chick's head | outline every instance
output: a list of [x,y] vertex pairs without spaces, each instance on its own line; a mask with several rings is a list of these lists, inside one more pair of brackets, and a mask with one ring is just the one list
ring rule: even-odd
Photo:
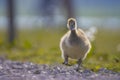
[[72,18],[69,18],[67,24],[68,29],[73,30],[75,30],[77,27],[76,19]]

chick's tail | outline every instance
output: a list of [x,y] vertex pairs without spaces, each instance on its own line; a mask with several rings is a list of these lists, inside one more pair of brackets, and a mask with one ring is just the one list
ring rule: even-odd
[[93,26],[94,27],[90,27],[86,32],[85,30],[85,33],[90,41],[94,41],[95,40],[95,36],[97,32],[97,28]]

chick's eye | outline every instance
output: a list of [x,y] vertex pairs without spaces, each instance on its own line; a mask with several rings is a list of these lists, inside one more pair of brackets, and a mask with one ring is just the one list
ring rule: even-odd
[[75,25],[75,23],[72,23],[72,25]]
[[72,23],[69,23],[69,25],[72,25]]

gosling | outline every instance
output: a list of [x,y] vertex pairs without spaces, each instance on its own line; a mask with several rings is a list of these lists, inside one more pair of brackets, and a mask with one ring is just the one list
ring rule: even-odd
[[63,64],[68,65],[68,58],[75,59],[79,60],[78,61],[78,62],[77,70],[79,70],[79,68],[83,60],[85,59],[91,48],[91,46],[90,42],[82,29],[78,28],[77,25],[76,19],[72,18],[69,18],[67,24],[67,28],[70,30],[61,38],[60,43],[60,49],[62,53],[62,57],[64,60]]

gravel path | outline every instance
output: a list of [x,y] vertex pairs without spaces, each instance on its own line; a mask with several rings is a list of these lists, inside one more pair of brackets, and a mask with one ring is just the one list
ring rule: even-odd
[[102,68],[97,72],[96,73],[90,70],[84,69],[86,70],[81,70],[78,72],[77,73],[75,69],[74,71],[75,66],[71,66],[71,67],[58,64],[54,65],[38,65],[31,63],[27,62],[25,63],[13,61],[7,60],[4,61],[0,60],[0,80],[120,80],[120,73],[118,73],[108,70],[104,68]]

